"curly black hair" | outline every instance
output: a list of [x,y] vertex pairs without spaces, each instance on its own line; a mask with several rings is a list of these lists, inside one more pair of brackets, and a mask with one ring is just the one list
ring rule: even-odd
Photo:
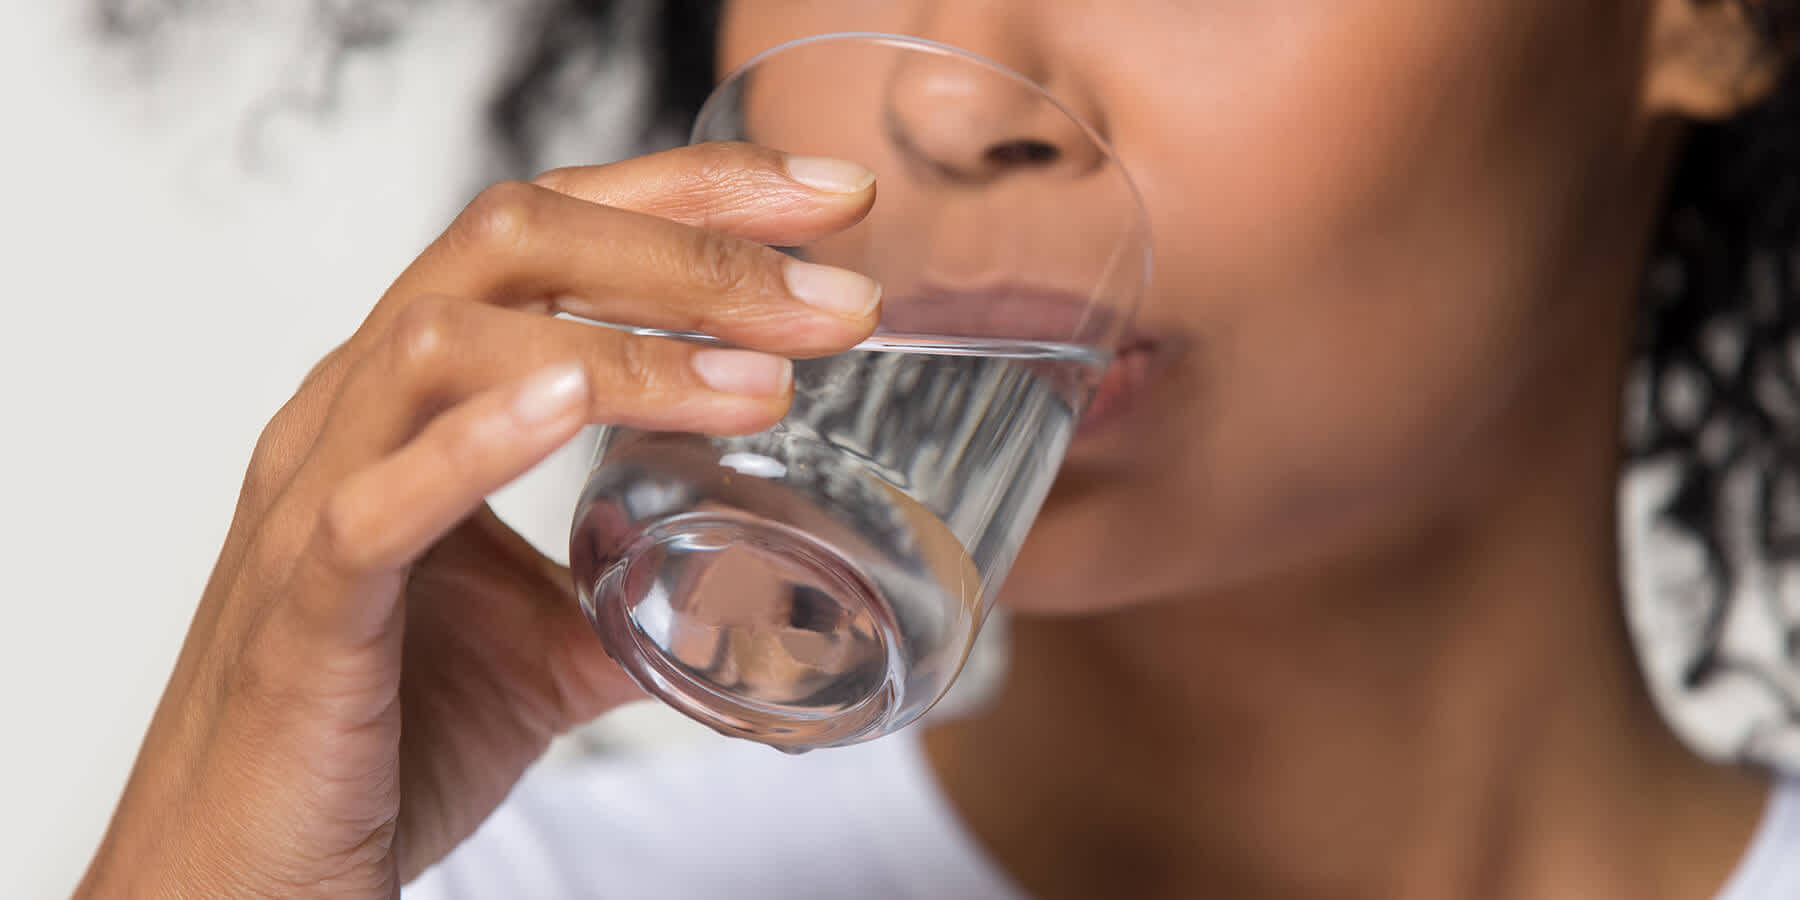
[[[1644,304],[1635,370],[1638,385],[1623,448],[1632,463],[1669,463],[1676,472],[1676,489],[1660,516],[1663,523],[1697,539],[1705,549],[1710,608],[1704,652],[1686,673],[1690,686],[1704,682],[1722,666],[1716,652],[1739,574],[1725,545],[1728,481],[1746,473],[1753,483],[1747,512],[1756,551],[1771,564],[1800,565],[1800,64],[1783,65],[1779,84],[1765,102],[1730,121],[1694,127],[1670,190],[1656,252],[1644,281]],[[530,172],[569,104],[571,68],[630,41],[648,51],[651,93],[643,145],[677,141],[716,77],[713,59],[720,0],[544,0],[526,34],[518,64],[495,94],[488,112],[494,135],[512,173]],[[316,19],[337,55],[389,42],[412,9],[430,0],[313,0]],[[214,0],[95,0],[98,29],[107,36],[130,38],[154,31],[169,19]],[[1800,0],[1694,0],[1735,3],[1764,36],[1767,52],[1792,61],[1800,49]],[[1800,626],[1789,626],[1788,656],[1800,662]]]
[[[1720,632],[1730,616],[1738,570],[1728,555],[1725,538],[1727,514],[1747,515],[1753,548],[1770,564],[1800,565],[1800,65],[1788,64],[1767,101],[1730,121],[1696,127],[1683,151],[1664,214],[1656,252],[1645,281],[1638,364],[1642,390],[1626,446],[1633,462],[1672,461],[1678,478],[1671,498],[1661,512],[1664,522],[1699,541],[1705,552],[1710,595],[1703,653],[1691,662],[1685,680],[1698,687],[1722,668]],[[1737,0],[1764,35],[1767,51],[1792,60],[1800,37],[1800,0]],[[1729,511],[1728,479],[1749,477],[1748,510]],[[1789,659],[1800,659],[1800,627],[1790,621],[1785,648]]]

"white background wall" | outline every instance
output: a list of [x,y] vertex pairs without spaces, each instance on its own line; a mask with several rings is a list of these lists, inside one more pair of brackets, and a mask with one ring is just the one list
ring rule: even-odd
[[[299,19],[248,27],[225,5],[210,28],[183,32],[151,55],[101,45],[86,29],[85,0],[12,0],[0,17],[0,390],[5,624],[0,635],[0,897],[57,897],[70,891],[110,811],[225,531],[246,457],[259,430],[315,360],[350,332],[390,279],[468,198],[480,159],[476,102],[495,75],[496,48],[506,35],[495,13],[452,7],[419,16],[399,50],[349,62],[340,109],[325,121],[288,114],[269,121],[262,155],[243,155],[249,105],[308,79],[316,69]],[[579,456],[570,453],[541,484],[516,491],[504,508],[547,546],[560,540]]]
[[[316,79],[319,59],[300,16],[311,2],[220,0],[209,27],[184,30],[146,52],[101,45],[83,20],[87,0],[15,0],[0,12],[0,413],[4,627],[0,627],[0,898],[66,896],[105,824],[226,528],[242,470],[257,432],[315,360],[349,333],[396,272],[443,226],[477,186],[484,150],[478,103],[494,79],[508,32],[507,3],[439,0],[411,21],[399,48],[347,61],[337,108],[325,118],[283,113],[246,132],[255,104]],[[1653,680],[1689,736],[1714,753],[1738,747],[1782,706],[1763,687],[1725,679],[1706,698],[1675,703],[1673,683],[1697,620],[1678,595],[1644,591],[1635,605],[1634,628],[1651,642]],[[559,551],[583,456],[574,448],[496,500],[501,512],[548,552]],[[1777,658],[1776,604],[1748,603],[1727,633],[1728,650],[1753,660]],[[1772,754],[1800,761],[1800,729],[1760,731]],[[602,160],[620,151],[616,141],[587,155],[580,142],[558,149],[559,161]],[[1800,673],[1776,659],[1767,665],[1800,696]],[[1680,580],[1638,565],[1633,582]],[[1784,595],[1800,610],[1800,577]],[[652,718],[648,728],[667,734],[667,720]],[[1679,563],[1677,547],[1654,558]]]

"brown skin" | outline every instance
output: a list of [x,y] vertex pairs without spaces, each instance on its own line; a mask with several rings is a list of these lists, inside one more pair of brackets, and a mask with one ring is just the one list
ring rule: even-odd
[[[1756,777],[1705,765],[1678,746],[1645,698],[1619,618],[1613,511],[1621,376],[1647,238],[1686,117],[1729,115],[1769,82],[1731,5],[1669,0],[1349,0],[1327,3],[740,0],[727,8],[725,63],[802,33],[855,29],[908,31],[960,44],[1041,78],[1105,131],[1146,193],[1163,264],[1140,321],[1191,346],[1119,421],[1077,446],[1002,598],[1016,612],[1013,671],[992,710],[928,733],[928,750],[952,799],[998,862],[1034,896],[1705,899],[1743,851],[1767,789]],[[666,327],[699,326],[756,349],[797,356],[849,346],[873,320],[809,312],[782,291],[777,256],[695,230],[783,244],[823,236],[866,212],[871,194],[819,195],[783,177],[780,160],[738,149],[676,152],[488,192],[392,288],[357,335],[325,361],[271,425],[258,451],[232,531],[128,790],[81,893],[117,897],[153,884],[179,894],[385,896],[468,834],[554,734],[633,696],[580,620],[565,577],[492,518],[479,499],[590,421],[723,431],[753,429],[780,414],[787,385],[747,399],[706,389],[680,349],[597,333],[544,317],[556,307]],[[527,373],[570,360],[585,364],[584,387],[533,426],[508,413]]]
[[[778,154],[741,146],[712,146],[540,177],[537,185],[503,184],[484,192],[386,293],[357,334],[320,364],[266,430],[253,459],[233,526],[111,828],[77,896],[388,896],[472,832],[554,735],[639,695],[605,655],[580,612],[567,575],[498,521],[481,499],[542,459],[589,421],[732,433],[766,428],[786,409],[792,372],[784,358],[755,354],[768,370],[750,393],[713,391],[699,376],[694,348],[549,319],[554,310],[666,328],[706,328],[743,346],[802,356],[848,347],[873,329],[873,312],[838,316],[801,304],[784,290],[783,256],[757,244],[807,241],[854,222],[870,207],[872,190],[824,194],[791,180]],[[572,374],[573,392],[523,399],[522,387],[547,369]]]
[[1082,617],[1024,618],[1014,628],[1015,667],[992,711],[933,731],[927,746],[954,802],[1004,867],[1035,897],[1192,896],[1200,885],[1220,897],[1711,897],[1738,856],[1767,789],[1757,778],[1706,766],[1675,742],[1644,695],[1618,615],[1613,508],[1623,366],[1646,242],[1677,142],[1676,113],[1726,113],[1720,74],[1744,74],[1687,51],[1747,33],[1727,15],[1669,2],[1382,2],[1209,4],[1091,3],[882,4],[880,14],[844,4],[739,2],[727,24],[727,58],[808,31],[899,27],[1009,61],[1088,106],[1144,189],[1163,252],[1159,287],[1139,319],[1194,346],[1129,422],[1074,455],[1002,598],[1020,613],[1082,613]]

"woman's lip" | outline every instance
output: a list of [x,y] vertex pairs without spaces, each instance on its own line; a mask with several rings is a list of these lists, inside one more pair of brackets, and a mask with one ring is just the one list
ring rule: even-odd
[[918,334],[939,334],[1064,344],[1092,344],[1103,341],[1118,346],[1117,340],[1108,340],[1119,327],[1117,311],[1085,294],[1042,285],[1017,282],[1000,282],[977,288],[924,284],[913,290],[893,293],[883,304],[882,330]]
[[1091,344],[1102,341],[1111,348],[1112,358],[1081,415],[1075,437],[1079,441],[1107,428],[1124,416],[1184,344],[1175,334],[1149,330],[1120,321],[1122,311],[1079,293],[1022,282],[996,282],[983,287],[951,287],[931,283],[900,293],[884,303],[882,330],[896,333],[949,334],[1064,344]]
[[1089,437],[1126,415],[1135,399],[1153,379],[1159,366],[1158,344],[1143,338],[1121,343],[1108,367],[1100,379],[1090,400],[1079,421],[1075,436],[1077,440]]

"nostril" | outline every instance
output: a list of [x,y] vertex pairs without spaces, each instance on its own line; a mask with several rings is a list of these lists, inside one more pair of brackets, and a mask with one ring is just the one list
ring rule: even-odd
[[1056,162],[1061,156],[1061,150],[1055,145],[1045,141],[1033,139],[1019,139],[997,144],[989,148],[984,155],[990,165],[1009,167],[1019,166],[1042,166]]

